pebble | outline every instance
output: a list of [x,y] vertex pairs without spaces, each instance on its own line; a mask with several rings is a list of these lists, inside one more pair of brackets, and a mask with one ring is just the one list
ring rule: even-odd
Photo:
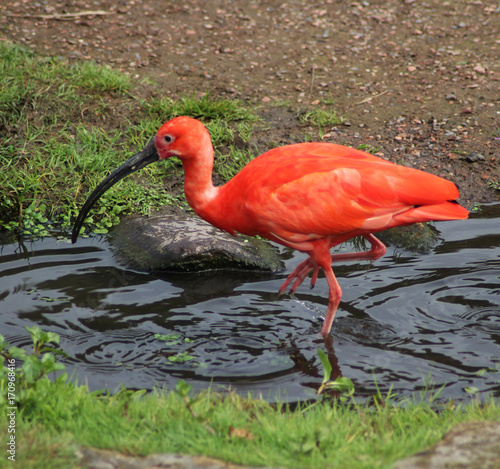
[[486,70],[482,65],[478,64],[472,69],[477,73],[481,74],[485,74],[486,72]]
[[484,161],[485,159],[484,155],[480,154],[482,153],[474,152],[470,152],[472,153],[467,154],[464,159],[468,162],[473,163],[473,162]]

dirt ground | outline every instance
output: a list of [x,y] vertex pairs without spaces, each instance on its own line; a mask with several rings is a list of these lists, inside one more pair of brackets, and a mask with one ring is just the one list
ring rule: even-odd
[[500,8],[497,0],[384,0],[356,1],[326,0],[210,0],[54,1],[3,0],[0,6],[0,38],[26,45],[45,55],[55,55],[75,60],[91,60],[117,68],[138,79],[150,77],[157,83],[155,92],[174,97],[192,93],[209,93],[216,97],[237,98],[253,106],[268,124],[267,128],[255,134],[253,142],[261,152],[272,145],[299,142],[312,135],[320,139],[314,128],[304,126],[297,117],[298,112],[319,108],[335,111],[346,118],[344,123],[324,130],[324,140],[354,146],[364,144],[377,148],[378,155],[389,160],[429,171],[455,181],[461,189],[461,201],[470,208],[473,203],[498,200],[500,192]]

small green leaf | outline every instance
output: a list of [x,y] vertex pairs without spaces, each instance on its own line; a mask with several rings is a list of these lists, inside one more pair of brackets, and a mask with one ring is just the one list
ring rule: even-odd
[[323,380],[322,384],[325,384],[330,378],[332,370],[332,367],[327,356],[322,350],[318,348],[318,354],[323,367]]
[[39,341],[40,343],[40,339],[43,332],[41,330],[38,326],[34,326],[30,328],[28,327],[26,327],[26,329],[30,334],[33,342],[35,346],[36,346]]
[[354,390],[354,385],[352,381],[348,378],[344,377],[340,377],[335,380],[327,383],[326,382],[326,387],[335,391],[342,393],[352,393]]
[[46,353],[42,356],[41,361],[41,365],[42,363],[44,373],[50,373],[48,372],[54,371],[55,365],[55,356],[50,353]]
[[23,374],[25,379],[27,383],[33,383],[42,375],[43,371],[43,366],[42,364],[35,355],[28,355],[25,359],[22,369]]
[[179,380],[176,385],[176,387],[174,391],[178,396],[183,397],[187,397],[189,394],[191,390],[192,386],[185,381],[183,380]]
[[[60,337],[57,333],[51,332],[47,332],[46,335],[47,339],[45,343],[47,343],[51,342],[59,345]],[[64,298],[60,300],[64,300],[67,298]]]
[[23,360],[25,360],[26,356],[26,351],[23,349],[13,346],[11,346],[8,350],[8,352],[12,358]]
[[476,387],[472,386],[470,387],[465,387],[464,390],[466,392],[469,394],[475,394],[479,393],[479,389]]

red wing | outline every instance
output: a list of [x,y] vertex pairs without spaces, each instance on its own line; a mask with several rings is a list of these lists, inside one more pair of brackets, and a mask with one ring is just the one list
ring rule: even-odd
[[282,238],[295,241],[348,234],[361,231],[374,232],[398,225],[440,218],[439,209],[414,209],[420,206],[439,206],[458,197],[458,191],[453,183],[427,173],[389,163],[382,160],[363,161],[360,165],[344,159],[344,165],[331,171],[318,173],[312,172],[280,186],[266,196],[264,203],[259,205],[257,216],[261,225],[267,226],[270,232]]
[[211,214],[209,221],[219,227],[233,233],[237,232],[297,242],[326,237],[344,239],[360,234],[379,231],[393,226],[437,219],[466,218],[468,212],[456,204],[446,202],[458,198],[458,190],[452,182],[414,169],[396,165],[372,155],[344,146],[321,143],[306,143],[277,148],[258,157],[248,164],[243,170],[221,189],[221,203],[216,217]]

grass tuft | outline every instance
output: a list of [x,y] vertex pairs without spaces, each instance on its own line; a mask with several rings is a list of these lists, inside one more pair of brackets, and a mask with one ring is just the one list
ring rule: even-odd
[[298,116],[300,121],[304,124],[311,124],[317,127],[321,132],[325,127],[338,125],[344,122],[344,117],[339,117],[335,111],[318,108],[314,108],[314,109],[303,112],[299,112]]
[[[237,101],[214,99],[207,95],[202,97],[186,96],[177,101],[166,98],[136,98],[131,94],[132,84],[128,77],[109,68],[86,62],[73,65],[64,60],[36,56],[29,50],[4,42],[0,42],[0,194],[0,229],[15,231],[22,235],[41,236],[68,230],[86,196],[105,176],[143,146],[165,121],[179,115],[188,115],[204,121],[212,135],[216,153],[224,162],[218,180],[226,181],[253,155],[237,152],[234,160],[227,154],[236,136],[248,141],[256,116]],[[181,180],[177,176],[178,161],[172,160],[163,165],[153,165],[119,183],[101,198],[88,221],[97,233],[103,233],[119,221],[119,216],[133,212],[148,214],[168,204],[185,204]],[[167,192],[164,187],[165,172],[174,174],[177,184]]]

